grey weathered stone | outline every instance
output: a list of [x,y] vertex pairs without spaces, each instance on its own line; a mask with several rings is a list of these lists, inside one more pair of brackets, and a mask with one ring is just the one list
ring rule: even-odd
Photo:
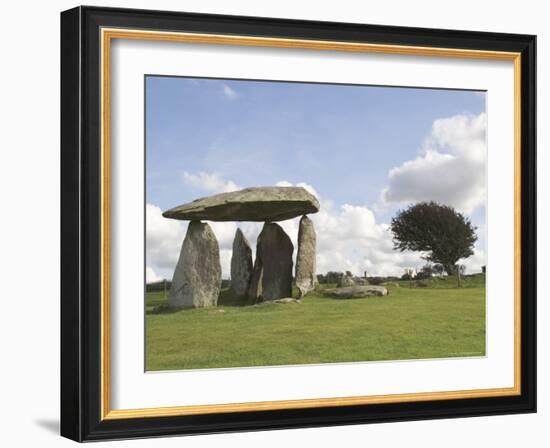
[[218,242],[210,226],[199,221],[190,221],[188,228],[181,250],[180,255],[174,274],[168,300],[169,307],[194,308],[216,306],[221,286],[221,268]]
[[367,278],[363,277],[354,277],[353,280],[354,284],[357,285],[361,285],[366,286],[364,285],[369,285],[369,282]]
[[291,296],[292,288],[292,269],[293,265],[292,256],[294,248],[292,243],[289,237],[279,225],[274,223],[265,223],[257,241],[256,257],[254,265],[254,269],[249,290],[249,296],[259,302],[279,299]]
[[357,285],[353,286],[342,287],[326,290],[325,293],[330,296],[336,298],[342,299],[361,298],[371,296],[385,296],[389,293],[386,288],[382,286],[373,286],[375,285],[361,286]]
[[254,187],[232,192],[224,193],[198,199],[192,202],[176,207],[164,212],[163,216],[168,218],[184,220],[236,221],[280,221],[293,218],[300,215],[318,212],[320,207],[317,198],[301,187]]
[[232,248],[232,253],[230,270],[231,274],[231,289],[236,296],[241,297],[246,297],[248,292],[253,269],[252,252],[249,243],[239,227],[236,231]]
[[257,248],[256,256],[253,267],[253,271],[248,291],[248,297],[250,300],[257,301],[262,297],[263,270],[263,265],[261,257],[258,252],[258,243]]
[[259,306],[267,304],[300,304],[302,300],[288,297],[284,298],[273,300],[267,302],[263,302],[253,305],[255,306]]
[[298,287],[300,298],[314,289],[318,283],[316,275],[316,234],[313,222],[307,216],[303,216],[300,221],[298,235],[298,247],[296,263],[296,287]]
[[347,275],[344,273],[339,279],[337,285],[339,287],[348,287],[353,286],[356,284],[354,279],[352,275]]

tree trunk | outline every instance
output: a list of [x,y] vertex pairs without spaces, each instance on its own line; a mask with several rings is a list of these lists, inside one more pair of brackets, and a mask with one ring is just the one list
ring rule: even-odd
[[461,287],[461,281],[460,266],[456,265],[448,264],[444,264],[443,266],[445,271],[446,271],[449,276],[456,275],[457,277],[457,287]]

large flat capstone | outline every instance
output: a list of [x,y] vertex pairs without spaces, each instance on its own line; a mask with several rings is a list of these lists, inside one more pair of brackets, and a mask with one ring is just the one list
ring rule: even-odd
[[318,212],[320,207],[317,198],[301,187],[254,187],[237,191],[219,194],[199,199],[189,203],[178,206],[164,212],[163,216],[167,218],[186,220],[233,221],[264,221],[269,222],[287,220],[301,215]]

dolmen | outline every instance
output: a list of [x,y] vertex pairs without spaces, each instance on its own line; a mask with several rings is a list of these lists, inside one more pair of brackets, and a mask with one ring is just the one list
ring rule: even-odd
[[216,306],[221,288],[221,268],[218,242],[210,226],[200,221],[248,221],[265,222],[257,240],[256,257],[253,263],[251,246],[240,229],[236,230],[231,261],[231,292],[245,304],[252,304],[291,297],[293,274],[293,257],[294,247],[289,237],[280,225],[275,223],[303,215],[299,226],[295,278],[300,297],[314,289],[317,283],[316,272],[316,235],[313,222],[305,215],[318,212],[320,207],[317,198],[302,187],[256,187],[202,198],[166,211],[162,215],[167,218],[190,221],[174,274],[168,300],[169,307],[178,308],[195,308]]

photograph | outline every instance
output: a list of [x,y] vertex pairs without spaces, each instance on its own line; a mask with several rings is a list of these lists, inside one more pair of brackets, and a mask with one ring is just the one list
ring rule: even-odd
[[[447,13],[424,25],[394,7],[384,21],[368,15],[315,16],[255,15],[253,11],[221,10],[215,13],[77,6],[60,14],[60,135],[60,198],[60,311],[60,336],[56,340],[60,373],[60,435],[76,442],[271,430],[314,428],[370,424],[368,437],[386,444],[387,430],[376,440],[377,423],[443,419],[433,440],[467,432],[447,429],[459,417],[484,417],[481,428],[494,417],[496,430],[483,430],[485,444],[501,430],[499,415],[537,413],[537,218],[537,41],[538,29],[512,26],[511,19],[489,28],[471,21],[471,29],[457,27]],[[514,427],[513,439],[531,429]],[[22,204],[48,204],[31,198]]]
[[144,81],[145,175],[145,296],[145,371],[159,371],[352,363],[486,356],[486,302],[487,122],[486,91],[459,89],[169,76],[147,74]]

